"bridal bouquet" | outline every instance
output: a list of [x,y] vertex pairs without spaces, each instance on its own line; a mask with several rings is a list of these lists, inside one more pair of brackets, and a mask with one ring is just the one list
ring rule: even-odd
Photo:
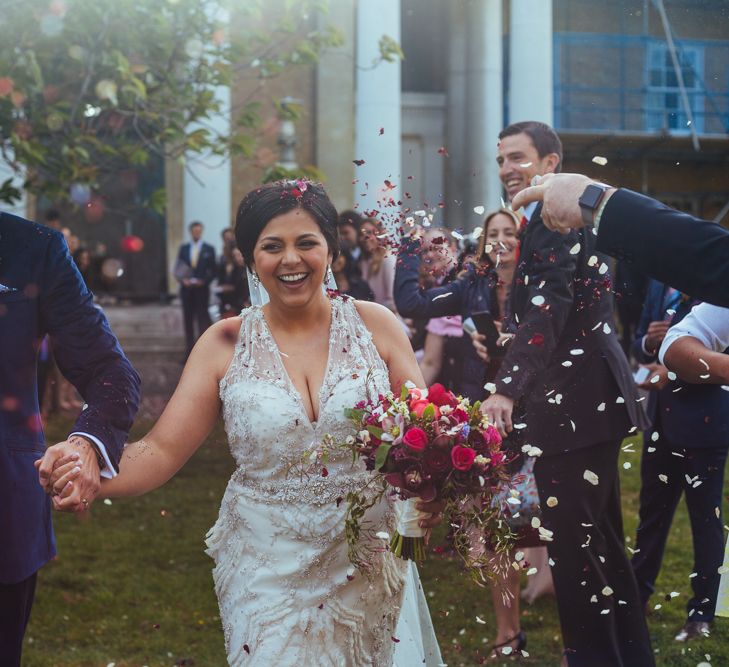
[[399,397],[389,394],[360,402],[346,413],[358,432],[347,439],[345,446],[352,452],[354,460],[363,459],[368,470],[376,471],[375,481],[380,483],[381,494],[375,499],[365,493],[349,492],[346,528],[351,560],[357,566],[363,565],[357,546],[361,532],[361,521],[366,510],[386,492],[396,496],[397,530],[390,540],[390,548],[398,557],[419,561],[425,558],[424,540],[425,532],[417,523],[424,514],[415,508],[417,501],[445,501],[444,514],[453,529],[454,546],[466,563],[473,568],[485,568],[490,552],[507,553],[512,537],[500,506],[492,507],[492,500],[499,487],[508,482],[507,457],[501,448],[502,440],[497,430],[479,410],[480,404],[471,405],[467,399],[456,396],[438,383],[426,390],[421,390],[412,385],[405,385]]

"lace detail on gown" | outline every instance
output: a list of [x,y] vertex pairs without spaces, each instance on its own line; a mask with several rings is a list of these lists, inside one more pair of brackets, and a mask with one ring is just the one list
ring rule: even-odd
[[[328,477],[287,475],[290,466],[327,433],[342,441],[353,429],[342,413],[369,392],[381,393],[390,390],[388,371],[352,301],[333,297],[327,367],[319,396],[319,419],[313,424],[309,419],[300,396],[290,380],[260,307],[253,307],[242,312],[240,333],[232,362],[219,386],[226,432],[237,467],[226,489],[218,520],[207,536],[207,552],[216,561],[213,573],[230,665],[315,665],[391,666],[406,564],[383,551],[376,555],[370,579],[353,570],[348,560],[344,528],[347,490],[363,486],[371,474],[362,467],[352,467],[350,455],[337,452],[327,465]],[[367,518],[383,530],[393,525],[389,502],[383,501],[371,509]]]

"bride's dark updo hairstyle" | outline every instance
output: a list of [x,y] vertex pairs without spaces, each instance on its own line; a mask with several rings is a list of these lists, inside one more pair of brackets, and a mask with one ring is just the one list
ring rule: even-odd
[[322,186],[305,180],[295,181],[281,181],[264,185],[249,192],[243,199],[238,208],[235,225],[236,242],[248,266],[253,265],[253,252],[257,241],[264,228],[272,219],[295,209],[303,209],[315,220],[327,243],[328,248],[334,259],[339,253],[339,243],[337,229],[338,214]]

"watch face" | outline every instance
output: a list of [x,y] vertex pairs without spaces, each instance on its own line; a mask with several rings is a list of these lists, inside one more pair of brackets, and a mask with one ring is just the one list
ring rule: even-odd
[[579,200],[580,206],[592,210],[596,208],[604,194],[604,189],[591,183],[586,188]]

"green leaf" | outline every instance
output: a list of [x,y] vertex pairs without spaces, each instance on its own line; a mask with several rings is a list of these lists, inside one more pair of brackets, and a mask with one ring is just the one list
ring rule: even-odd
[[375,469],[380,471],[386,463],[389,452],[392,445],[383,443],[377,448],[375,456]]
[[380,439],[384,432],[385,431],[381,428],[373,425],[367,425],[366,430],[377,438]]
[[422,419],[428,422],[434,420],[435,416],[435,408],[433,404],[429,403],[422,413]]

